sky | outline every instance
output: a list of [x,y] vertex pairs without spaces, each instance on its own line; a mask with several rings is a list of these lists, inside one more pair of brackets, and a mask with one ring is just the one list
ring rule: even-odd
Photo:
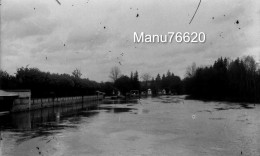
[[[112,67],[118,66],[123,74],[129,75],[131,71],[137,70],[140,75],[147,73],[154,77],[159,73],[162,74],[167,72],[168,70],[183,78],[185,75],[186,68],[194,62],[199,66],[211,65],[218,57],[228,57],[232,59],[247,55],[251,55],[255,57],[256,61],[260,62],[260,0],[202,0],[198,10],[191,24],[189,23],[200,1],[198,0],[106,0],[13,0],[1,0],[1,42],[0,65],[1,69],[6,71],[11,74],[15,74],[17,68],[28,66],[38,68],[43,71],[48,71],[52,73],[66,73],[71,74],[74,69],[79,69],[82,73],[82,77],[97,81],[110,81],[109,77],[109,73]],[[169,32],[204,32],[206,35],[206,43],[134,43],[134,32],[141,33],[163,35]]]

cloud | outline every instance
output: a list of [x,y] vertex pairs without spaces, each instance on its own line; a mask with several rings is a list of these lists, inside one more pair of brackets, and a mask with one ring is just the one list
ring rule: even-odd
[[31,1],[24,1],[20,3],[15,2],[14,0],[9,0],[11,1],[5,1],[2,5],[2,26],[3,35],[2,36],[3,40],[16,39],[23,39],[29,37],[37,36],[42,35],[47,35],[53,32],[55,28],[58,24],[56,19],[51,19],[50,16],[50,11],[47,5],[43,3],[30,0]]
[[96,49],[96,48],[104,46],[104,44],[106,44],[112,36],[111,37],[108,33],[107,35],[104,29],[104,32],[99,32],[91,31],[93,32],[85,31],[89,29],[79,29],[75,28],[74,30],[69,33],[67,41],[67,43],[71,44],[71,48],[74,50],[87,49]]
[[49,21],[49,20],[42,18],[42,19],[40,22],[26,21],[25,20],[18,23],[11,24],[5,27],[4,28],[5,33],[4,33],[3,37],[9,39],[7,38],[16,39],[23,39],[23,38],[36,36],[47,35],[53,32],[54,29],[56,24]]
[[50,10],[49,10],[47,5],[38,1],[30,0],[28,0],[18,3],[14,0],[10,0],[2,2],[1,10],[2,8],[2,20],[4,24],[12,22],[18,22],[24,19],[27,19],[36,15],[38,16],[40,15],[49,16],[50,14]]
[[[72,69],[79,68],[88,77],[97,81],[108,80],[109,69],[114,66],[119,66],[125,74],[129,75],[130,72],[137,70],[143,73],[148,72],[155,76],[158,73],[166,72],[168,69],[178,75],[183,76],[187,66],[194,62],[200,65],[206,65],[211,63],[220,56],[233,58],[241,56],[245,54],[256,54],[259,49],[259,37],[257,36],[259,29],[259,9],[256,7],[258,2],[251,0],[247,1],[239,0],[202,1],[201,5],[192,23],[189,22],[197,6],[197,2],[188,0],[178,1],[165,1],[159,2],[155,0],[147,0],[141,1],[135,0],[126,2],[115,0],[109,1],[103,0],[86,3],[82,1],[61,1],[62,5],[58,5],[55,1],[15,0],[3,1],[2,8],[2,51],[1,62],[5,70],[15,73],[16,67],[24,66],[28,64],[35,66],[42,70],[46,71],[62,73],[71,73]],[[205,32],[207,36],[207,43],[199,44],[174,43],[158,44],[133,43],[133,32],[143,32],[153,34],[165,34],[170,31],[179,32]],[[239,19],[239,25],[233,23]],[[137,12],[139,15],[138,19],[136,16]]]

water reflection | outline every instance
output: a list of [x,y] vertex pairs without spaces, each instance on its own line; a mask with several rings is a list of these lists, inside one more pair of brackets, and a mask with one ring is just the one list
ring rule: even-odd
[[[43,129],[47,130],[52,129],[61,129],[65,127],[74,127],[68,124],[69,123],[74,124],[78,122],[79,122],[81,117],[90,117],[97,114],[98,113],[85,111],[88,110],[95,109],[95,108],[98,103],[99,102],[90,102],[88,103],[80,104],[63,107],[54,107],[36,110],[31,111],[29,112],[25,112],[13,113],[1,116],[0,117],[0,127],[2,131],[26,131]],[[73,120],[70,119],[71,116],[73,116]],[[63,124],[67,121],[66,125]]]
[[134,99],[124,100],[120,99],[114,100],[107,99],[103,101],[103,104],[109,104],[107,105],[112,104],[126,104],[131,105],[138,104],[139,103],[139,99]]
[[110,105],[112,104],[116,105],[129,104],[137,104],[139,100],[132,100],[128,101],[124,100],[106,100],[102,102],[97,101],[63,107],[55,107],[35,110],[28,112],[13,113],[0,116],[0,127],[1,131],[14,131],[18,132],[21,131],[23,132],[28,131],[39,130],[40,135],[45,131],[54,130],[58,130],[69,127],[76,127],[81,121],[81,117],[91,117],[96,115],[102,110],[106,110],[110,112],[117,113],[128,112],[135,109],[131,108],[115,107]]
[[[92,118],[93,118],[102,112],[113,113],[121,113],[128,112],[134,110],[134,108],[124,108],[129,104],[133,105],[138,104],[138,100],[125,101],[127,100],[106,100],[101,102],[99,101],[90,102],[82,104],[78,104],[64,107],[55,107],[36,110],[25,112],[7,114],[0,116],[0,136],[5,132],[9,134],[8,138],[15,138],[13,141],[9,142],[7,147],[4,149],[11,150],[10,145],[20,144],[31,139],[39,137],[48,138],[47,143],[54,139],[56,134],[62,133],[64,129],[68,130],[69,128],[76,129],[87,120],[91,120],[87,122],[91,123]],[[1,139],[0,143],[4,143]],[[2,150],[0,149],[0,153],[1,155]],[[0,148],[5,147],[1,146]]]

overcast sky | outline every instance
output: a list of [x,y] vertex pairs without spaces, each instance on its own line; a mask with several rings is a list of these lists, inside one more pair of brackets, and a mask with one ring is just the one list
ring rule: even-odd
[[[160,1],[156,0],[59,0],[60,6],[56,0],[2,0],[1,5],[1,68],[14,75],[17,68],[23,66],[36,67],[43,71],[48,71],[56,73],[70,73],[76,68],[80,69],[83,73],[83,77],[98,81],[107,81],[110,69],[114,66],[118,66],[121,70],[123,74],[129,75],[131,71],[138,70],[140,74],[145,73],[150,73],[153,77],[158,73],[164,73],[169,70],[179,76],[184,77],[186,67],[194,62],[199,66],[211,64],[220,56],[233,58],[240,57],[244,55],[253,55],[259,62],[260,58],[260,0],[202,0],[201,4],[196,15],[191,24],[189,22],[197,7],[199,0],[164,0]],[[168,32],[187,32],[205,32],[207,39],[205,43],[169,43],[165,44],[159,43],[133,43],[134,32],[144,32],[148,34],[165,34]],[[238,19],[239,24],[235,23]],[[135,16],[139,13],[139,17]]]

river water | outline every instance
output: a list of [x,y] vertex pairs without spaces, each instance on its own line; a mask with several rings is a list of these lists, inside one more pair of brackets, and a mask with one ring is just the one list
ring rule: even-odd
[[153,98],[145,98],[129,101],[110,101],[96,102],[99,106],[91,109],[87,108],[87,104],[80,104],[72,107],[52,108],[20,113],[3,115],[0,116],[1,129],[0,152],[0,156],[29,156],[41,155],[48,156],[83,156],[87,155],[102,156],[136,156],[140,155],[145,156],[169,155],[184,156],[236,156],[240,155],[253,156],[260,156],[260,105],[254,106],[253,104],[218,102],[207,102],[195,100],[185,100],[180,96],[162,96]]

